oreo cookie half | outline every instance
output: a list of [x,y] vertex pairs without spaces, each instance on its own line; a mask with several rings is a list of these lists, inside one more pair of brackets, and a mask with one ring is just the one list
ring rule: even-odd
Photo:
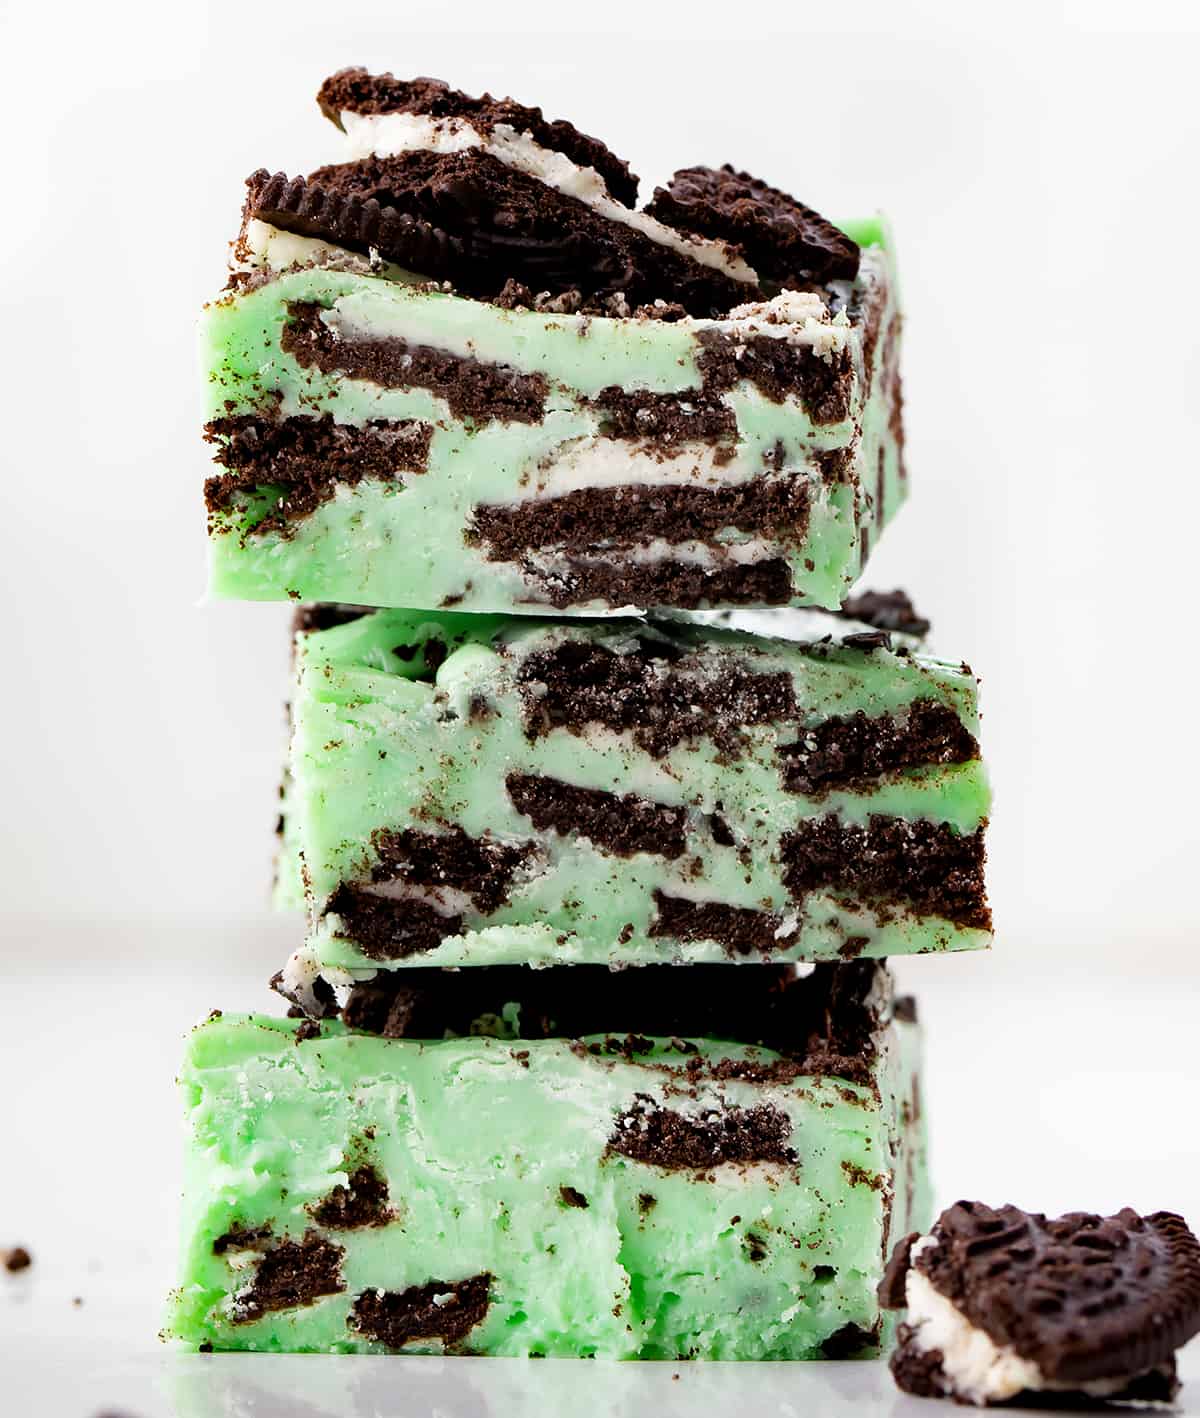
[[763,278],[791,286],[822,284],[836,279],[853,280],[859,271],[860,249],[852,239],[812,209],[766,183],[727,164],[718,169],[699,166],[678,170],[665,188],[658,188],[645,210],[664,224],[687,233],[724,241],[740,248],[746,260]]
[[523,105],[510,98],[493,98],[489,93],[475,98],[434,78],[398,79],[391,74],[373,75],[361,67],[344,69],[324,80],[316,98],[323,113],[340,128],[345,111],[366,116],[405,113],[437,119],[463,119],[487,138],[499,124],[529,136],[536,145],[564,156],[580,167],[592,167],[604,181],[610,195],[630,208],[637,202],[638,181],[626,162],[611,152],[601,140],[583,133],[564,120],[547,120],[540,108]]
[[465,242],[428,222],[369,196],[335,190],[305,179],[259,169],[247,181],[246,218],[258,219],[287,232],[319,239],[364,255],[374,249],[386,260],[435,279],[457,279],[470,263]]
[[1180,1216],[1164,1211],[1144,1217],[1127,1208],[1110,1217],[1074,1212],[1055,1219],[1009,1206],[994,1209],[979,1202],[960,1202],[942,1213],[928,1237],[907,1236],[898,1244],[880,1287],[881,1305],[909,1311],[891,1365],[899,1386],[911,1392],[960,1398],[974,1403],[1001,1402],[1029,1392],[1085,1395],[1093,1399],[1169,1401],[1175,1391],[1174,1352],[1200,1330],[1200,1244]]

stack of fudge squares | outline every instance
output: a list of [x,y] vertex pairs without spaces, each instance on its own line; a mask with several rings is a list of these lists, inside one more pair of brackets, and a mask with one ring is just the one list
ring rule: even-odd
[[874,542],[905,498],[896,275],[887,230],[875,219],[836,226],[790,196],[732,167],[683,169],[639,208],[637,177],[603,143],[518,102],[350,69],[324,82],[318,103],[346,138],[345,161],[302,176],[252,175],[227,287],[204,314],[207,433],[217,464],[206,486],[214,595],[297,602],[277,898],[306,915],[304,942],[273,980],[287,1017],[213,1015],[192,1034],[182,1077],[188,1117],[183,1271],[169,1330],[197,1349],[631,1358],[804,1359],[877,1353],[886,1331],[877,1290],[892,1242],[931,1223],[915,1003],[894,994],[886,957],[987,945],[983,837],[989,805],[972,671],[924,649],[927,626],[903,594],[855,589]]

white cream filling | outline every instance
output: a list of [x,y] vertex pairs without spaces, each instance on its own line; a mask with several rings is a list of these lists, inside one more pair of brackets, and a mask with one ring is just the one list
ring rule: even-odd
[[[680,875],[671,879],[668,893],[673,897],[695,904],[721,904],[720,898],[714,897],[712,886],[703,882],[697,883]],[[780,926],[774,933],[774,938],[781,941],[786,939],[798,929],[800,922],[800,913],[790,910],[781,910],[776,913],[780,918]],[[735,905],[746,905],[746,902],[734,902]],[[755,909],[751,904],[748,909]]]
[[[674,328],[690,331],[711,330],[733,337],[762,337],[787,340],[792,345],[811,348],[818,356],[827,359],[847,346],[856,333],[844,310],[830,319],[823,304],[824,318],[818,318],[811,313],[817,307],[805,299],[793,308],[790,299],[798,293],[785,292],[773,301],[739,309],[755,313],[719,320],[683,319]],[[400,304],[390,310],[352,296],[337,300],[321,317],[335,337],[353,340],[408,336],[406,313]],[[463,358],[488,358],[487,351],[480,351],[470,320],[459,320],[457,329],[446,327],[437,341],[437,348]],[[573,328],[582,336],[596,321],[610,318],[575,315],[553,315],[554,325],[566,329]],[[734,359],[742,357],[734,346]],[[530,319],[529,315],[511,318]]]
[[864,1006],[872,1015],[881,1020],[890,1018],[894,996],[894,978],[886,962],[882,960],[874,972],[870,988],[863,1002]]
[[950,1301],[940,1294],[915,1264],[918,1255],[937,1244],[935,1237],[926,1236],[913,1246],[906,1284],[907,1321],[915,1330],[911,1341],[920,1351],[939,1350],[942,1356],[942,1368],[955,1393],[979,1405],[1012,1397],[1023,1390],[1043,1388],[1041,1372],[1037,1365],[1021,1357],[1009,1346],[997,1346],[984,1332],[974,1327]]
[[799,913],[793,910],[784,913],[781,918],[780,923],[773,933],[774,938],[779,941],[785,941],[791,939],[799,929],[800,921]]
[[[261,1258],[260,1252],[252,1248],[240,1249],[231,1249],[224,1251],[224,1259],[229,1268],[236,1273],[245,1271],[256,1265]],[[239,1296],[233,1296],[235,1305]]]
[[828,309],[821,295],[813,291],[784,290],[769,301],[754,302],[735,307],[729,311],[729,320],[749,320],[768,323],[804,323],[809,320],[828,321]]
[[[673,617],[681,621],[747,633],[762,639],[801,643],[814,643],[828,637],[836,641],[849,634],[871,631],[874,627],[814,608],[780,608],[773,610],[703,610],[679,612]],[[908,637],[907,643],[917,644],[915,637]]]
[[[1098,1380],[1084,1384],[1064,1384],[1046,1380],[1037,1364],[1018,1355],[1011,1346],[998,1346],[986,1333],[972,1325],[956,1307],[935,1289],[926,1276],[912,1264],[906,1278],[907,1323],[915,1330],[910,1342],[920,1351],[938,1350],[942,1354],[941,1367],[955,1394],[979,1406],[1004,1401],[1025,1390],[1079,1391],[1098,1398],[1114,1395],[1127,1386],[1128,1378]],[[912,1248],[911,1261],[937,1244],[935,1236],[922,1237]]]
[[[230,265],[235,270],[283,269],[294,265],[327,262],[335,258],[342,259],[351,255],[346,250],[321,240],[284,231],[258,219],[251,218],[233,244]],[[358,257],[364,268],[370,265],[366,259]]]
[[581,489],[656,487],[667,485],[726,485],[748,481],[762,475],[727,455],[729,450],[699,442],[689,443],[668,454],[658,450],[651,451],[626,438],[595,437],[577,440],[530,474],[530,491],[537,496],[549,497]]
[[281,991],[288,997],[295,998],[310,1014],[319,1012],[314,990],[315,984],[321,973],[321,967],[313,952],[302,946],[288,958],[282,970]]
[[[662,538],[655,538],[621,553],[623,560],[638,565],[656,565],[663,562],[671,562],[709,569],[731,565],[751,565],[778,555],[778,544],[753,537],[741,542],[713,544],[694,540],[672,543]],[[605,553],[602,548],[587,555],[536,549],[522,554],[522,561],[544,576],[570,577],[570,562],[604,561]]]
[[564,155],[540,146],[530,135],[499,123],[485,135],[462,117],[437,118],[411,113],[361,114],[344,111],[340,115],[353,160],[371,156],[385,158],[416,150],[446,155],[476,148],[568,197],[579,200],[600,215],[635,230],[659,244],[742,283],[758,284],[756,271],[722,242],[686,236],[640,211],[627,208],[612,197],[599,173],[593,167],[581,167]]
[[473,909],[472,897],[465,892],[455,887],[411,883],[400,880],[364,884],[361,889],[372,896],[391,901],[417,901],[431,906],[442,915],[449,917],[470,913]]
[[727,334],[782,339],[792,344],[810,346],[816,355],[827,360],[843,349],[853,328],[847,313],[843,309],[830,319],[826,306],[818,300],[821,314],[814,314],[812,305],[805,301],[792,308],[790,299],[801,293],[786,291],[771,301],[737,307],[726,319],[705,323]]
[[297,950],[288,958],[281,973],[281,989],[285,996],[295,999],[311,1016],[317,1017],[322,1009],[315,992],[316,981],[323,978],[333,989],[339,1008],[344,1008],[353,984],[373,979],[377,972],[374,968],[352,969],[336,966],[322,966],[314,950],[306,946]]
[[367,257],[322,240],[285,231],[257,218],[251,218],[231,244],[229,270],[242,272],[281,271],[297,266],[321,265],[406,283],[414,283],[421,278],[393,263],[384,261],[373,251]]

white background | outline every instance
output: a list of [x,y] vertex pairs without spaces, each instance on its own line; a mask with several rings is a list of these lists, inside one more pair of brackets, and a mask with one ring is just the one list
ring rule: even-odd
[[23,1239],[42,1261],[0,1322],[81,1324],[69,1295],[149,1313],[168,1279],[176,1136],[170,1077],[183,1029],[213,1006],[268,1005],[263,982],[296,941],[296,923],[271,919],[266,900],[285,687],[287,607],[201,604],[205,565],[194,317],[222,283],[224,243],[236,227],[243,177],[260,165],[302,172],[337,156],[337,138],[311,100],[323,75],[350,62],[510,93],[603,136],[652,186],[680,164],[734,160],[836,217],[884,208],[896,226],[907,315],[905,365],[912,499],[875,554],[866,584],[907,586],[934,623],[938,649],[967,658],[984,679],[985,740],[997,791],[990,870],[1000,938],[993,958],[908,962],[904,979],[926,994],[931,1043],[930,1093],[943,1198],[962,1191],[1044,1207],[1199,1206],[1194,1005],[1200,1002],[1196,565],[1200,543],[1200,313],[1195,254],[1200,222],[1200,18],[1189,3],[920,3],[601,7],[610,33],[563,33],[573,6],[367,3],[35,5],[0,6],[4,134],[0,208],[0,574],[4,608],[0,983],[0,1245]]

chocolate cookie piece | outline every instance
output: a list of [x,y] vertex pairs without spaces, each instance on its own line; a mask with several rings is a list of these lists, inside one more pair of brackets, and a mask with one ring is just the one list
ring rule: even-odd
[[773,1105],[762,1104],[749,1108],[730,1107],[698,1117],[657,1106],[649,1096],[638,1094],[633,1106],[615,1118],[607,1149],[615,1155],[668,1170],[707,1171],[726,1163],[768,1162],[791,1166],[798,1158],[790,1145],[791,1125],[786,1113]]
[[906,1308],[906,1295],[905,1284],[911,1264],[911,1254],[913,1246],[920,1238],[920,1232],[911,1232],[896,1243],[876,1291],[882,1309],[899,1310]]
[[280,488],[276,503],[255,525],[258,532],[272,526],[283,537],[290,536],[299,522],[335,496],[339,486],[354,486],[366,477],[403,486],[404,475],[425,471],[433,430],[430,424],[411,421],[374,420],[360,425],[336,423],[331,415],[292,415],[280,420],[249,413],[218,417],[206,423],[203,437],[217,448],[213,459],[225,470],[205,480],[205,502],[211,519],[234,507],[239,496],[269,485]]
[[231,1313],[234,1324],[251,1323],[272,1312],[309,1306],[326,1296],[343,1292],[347,1288],[340,1269],[345,1249],[331,1242],[315,1231],[307,1231],[300,1242],[286,1239],[263,1251],[250,1286],[237,1294]]
[[840,614],[849,619],[856,620],[884,631],[922,637],[929,633],[930,622],[918,614],[906,592],[898,589],[890,592],[866,591],[852,596],[843,603]]
[[[382,255],[423,274],[450,279],[464,293],[487,298],[498,296],[512,279],[537,292],[595,294],[623,293],[630,308],[668,296],[696,315],[720,314],[761,294],[758,287],[696,260],[477,149],[444,154],[423,150],[323,167],[308,176],[305,196],[291,182],[272,208],[254,201],[250,213],[277,225],[362,250],[372,246]],[[328,213],[336,222],[323,230]]]
[[390,73],[372,76],[364,67],[342,69],[324,81],[316,97],[323,114],[342,129],[342,114],[347,111],[366,116],[400,112],[437,119],[464,119],[483,136],[490,136],[500,124],[530,137],[537,145],[561,154],[580,167],[592,167],[603,179],[611,196],[631,208],[637,201],[638,179],[626,161],[613,154],[601,140],[583,133],[564,120],[547,120],[539,107],[525,106],[507,97],[497,99],[486,93],[476,98],[433,78],[398,79]]
[[718,169],[699,166],[678,170],[665,188],[659,187],[645,210],[660,221],[679,230],[737,245],[761,276],[787,286],[819,284],[838,279],[853,280],[858,272],[860,249],[852,239],[812,209],[783,192],[727,164]]
[[437,1280],[401,1291],[367,1290],[356,1297],[347,1320],[348,1327],[390,1350],[398,1350],[414,1340],[440,1340],[448,1352],[455,1352],[470,1333],[484,1318],[490,1305],[491,1273],[484,1272],[456,1283]]
[[[897,1247],[879,1290],[885,1307],[909,1309],[892,1369],[902,1388],[937,1392],[978,1402],[1002,1401],[1024,1391],[1079,1392],[1094,1397],[1171,1396],[1174,1351],[1200,1330],[1200,1244],[1180,1216],[1162,1211],[1143,1217],[1127,1207],[1110,1218],[1079,1212],[1052,1219],[1011,1206],[994,1209],[982,1203],[960,1202],[941,1214],[928,1238],[906,1237]],[[943,1302],[948,1302],[963,1337],[985,1335],[999,1353],[994,1368],[981,1376],[976,1350],[969,1374],[950,1353]],[[934,1305],[942,1308],[938,1345],[923,1340],[922,1331],[931,1320],[930,1286]],[[928,1283],[914,1292],[913,1271]],[[1001,1376],[1001,1364],[1020,1367]]]
[[263,221],[284,231],[325,241],[363,255],[375,250],[385,260],[435,279],[449,279],[457,283],[470,266],[467,245],[464,240],[390,205],[381,204],[376,198],[327,188],[318,183],[261,168],[248,178],[244,218]]
[[0,1251],[0,1263],[8,1273],[15,1274],[27,1269],[32,1265],[32,1258],[29,1251],[24,1247],[19,1245],[7,1250]]
[[245,217],[363,254],[371,253],[435,280],[449,280],[462,293],[485,299],[497,298],[514,280],[548,294],[623,295],[630,307],[670,292],[691,314],[720,314],[759,293],[756,286],[740,282],[675,251],[479,151],[446,154],[419,152],[324,167],[304,179],[260,170],[248,178]]

